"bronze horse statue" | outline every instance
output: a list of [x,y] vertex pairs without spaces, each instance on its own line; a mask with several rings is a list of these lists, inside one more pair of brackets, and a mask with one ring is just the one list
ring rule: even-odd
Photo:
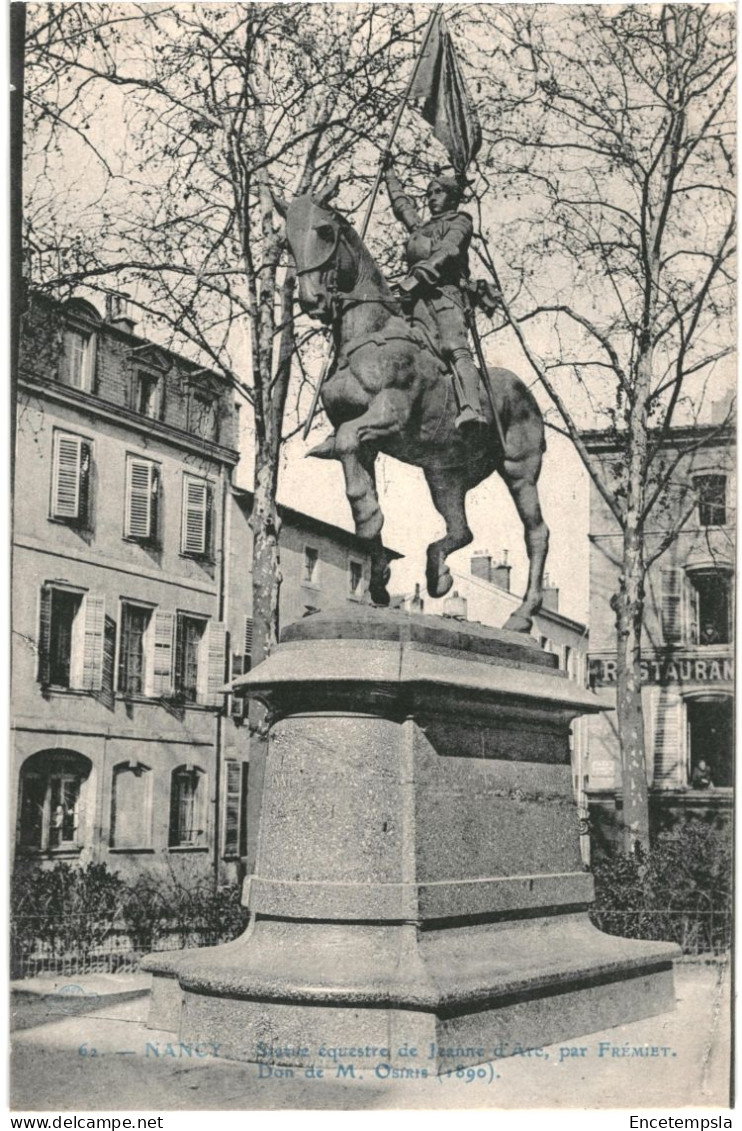
[[286,220],[288,244],[296,264],[301,310],[331,327],[334,337],[335,357],[322,390],[322,402],[335,433],[309,454],[341,461],[357,535],[369,541],[372,565],[369,592],[373,602],[387,606],[389,569],[380,534],[383,523],[375,482],[374,464],[379,451],[423,469],[435,507],[446,523],[446,535],[427,547],[427,592],[434,598],[445,596],[454,581],[446,563],[447,556],[474,540],[466,519],[466,493],[497,470],[506,483],[522,521],[529,560],[529,578],[525,598],[503,627],[520,632],[530,632],[533,616],[541,607],[549,533],[541,513],[537,485],[545,445],[542,415],[533,395],[516,375],[505,369],[489,369],[491,391],[501,423],[504,451],[489,403],[485,409],[489,427],[468,438],[454,428],[456,410],[452,381],[432,342],[406,320],[398,301],[351,223],[327,203],[338,188],[336,181],[316,196],[302,195],[288,204],[276,196],[276,206]]

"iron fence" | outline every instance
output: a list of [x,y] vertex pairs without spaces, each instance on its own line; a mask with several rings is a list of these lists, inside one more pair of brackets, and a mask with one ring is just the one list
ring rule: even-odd
[[51,926],[48,919],[24,916],[16,918],[11,925],[11,977],[21,979],[47,975],[70,977],[94,973],[133,973],[138,970],[142,957],[151,953],[217,945],[235,938],[235,931],[219,931],[181,926],[161,926],[144,934],[115,927],[107,929],[93,916],[77,916],[71,921],[59,920]]
[[[20,916],[14,920],[11,930],[11,976],[20,979],[43,975],[74,976],[93,973],[132,973],[138,970],[142,958],[149,953],[217,945],[231,940],[240,931],[235,929],[214,930],[193,926],[156,924],[144,932],[106,926],[93,916],[79,916],[50,923],[48,918]],[[590,913],[591,921],[603,932],[626,937],[677,942],[687,957],[720,956],[729,951],[732,939],[732,916],[730,910],[668,909],[612,910],[593,908]]]
[[687,957],[722,956],[730,951],[733,929],[732,914],[729,909],[652,909],[621,910],[591,908],[590,917],[595,926],[606,933],[630,938],[676,942]]

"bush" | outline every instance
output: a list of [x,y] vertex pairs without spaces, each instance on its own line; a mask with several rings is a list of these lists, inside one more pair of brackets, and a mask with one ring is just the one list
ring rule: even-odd
[[21,865],[11,880],[11,963],[14,977],[25,974],[25,960],[35,955],[41,967],[53,969],[68,958],[84,968],[94,963],[91,954],[114,935],[128,935],[128,943],[121,941],[127,963],[137,960],[135,955],[158,949],[163,945],[177,947],[211,945],[235,938],[247,926],[247,911],[240,904],[240,886],[232,883],[214,890],[213,879],[207,869],[184,860],[175,864],[169,861],[167,867],[150,869],[127,882],[105,864],[90,864],[79,869],[61,862],[49,870]]
[[686,953],[720,952],[728,948],[731,940],[732,879],[733,873],[732,844],[728,831],[697,820],[689,820],[670,834],[663,834],[647,853],[638,848],[634,856],[616,852],[594,866],[596,898],[591,917],[597,926],[606,932],[638,938],[659,939],[678,942]]
[[59,863],[51,870],[21,868],[14,873],[11,883],[11,946],[13,955],[28,947],[29,942],[38,941],[49,954],[56,956],[74,952],[84,956],[103,942],[120,916],[126,886],[117,873],[110,873],[106,864],[90,864],[76,869],[65,863]]

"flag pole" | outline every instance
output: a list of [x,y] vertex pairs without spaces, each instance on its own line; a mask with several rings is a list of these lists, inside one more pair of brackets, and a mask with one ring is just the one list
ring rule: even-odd
[[[364,220],[359,234],[362,242],[365,238],[383,174],[386,158],[390,154],[393,141],[401,121],[402,114],[407,103],[434,25],[439,13],[439,8],[433,7],[412,73],[403,97],[399,105],[388,140],[380,158],[379,165]],[[302,439],[307,440],[317,409],[321,392],[334,358],[334,348],[331,344],[326,355],[303,432]]]
[[439,15],[439,9],[435,6],[431,12],[421,47],[405,92],[397,111],[387,143],[381,157],[377,173],[364,220],[360,232],[361,240],[365,238],[378,191],[384,171],[385,161],[391,150],[392,144],[401,121],[402,114],[406,106],[429,41],[434,25]]

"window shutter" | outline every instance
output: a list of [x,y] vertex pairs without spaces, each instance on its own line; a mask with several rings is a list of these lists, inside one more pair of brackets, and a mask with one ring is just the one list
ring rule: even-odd
[[209,522],[208,515],[208,484],[204,481],[186,477],[184,482],[182,543],[182,552],[193,554],[206,554],[208,547],[207,539]]
[[147,539],[151,536],[152,496],[152,477],[153,465],[148,461],[129,457],[127,475],[126,526],[125,533],[127,537]]
[[[75,519],[80,516],[80,493],[82,442],[79,437],[57,434],[53,470],[52,503],[53,517]],[[89,445],[86,446],[89,454]]]
[[82,385],[82,389],[92,392],[96,392],[96,369],[97,347],[97,338],[95,333],[91,333],[87,341],[83,361],[84,367]]
[[254,621],[252,617],[246,616],[245,621],[244,648],[243,675],[251,670],[252,660]]
[[212,484],[205,484],[205,522],[204,553],[213,559],[214,543],[214,490]]
[[663,639],[666,644],[680,643],[683,638],[683,570],[675,568],[663,569],[661,576],[662,592],[662,619]]
[[105,596],[88,593],[85,599],[85,617],[83,663],[82,668],[82,688],[86,690],[101,690],[103,682],[105,620]]
[[676,693],[663,688],[660,692],[656,710],[654,734],[654,785],[680,785],[679,775],[683,760],[682,724],[683,706]]
[[241,764],[230,760],[226,764],[226,778],[225,791],[226,795],[225,814],[225,837],[224,852],[225,856],[235,856],[239,854],[240,829],[241,783]]
[[151,694],[161,698],[171,697],[173,684],[173,637],[175,617],[173,613],[157,611],[153,614],[152,649],[151,661],[147,668],[152,671]]
[[45,586],[40,589],[40,609],[38,647],[38,681],[45,686],[50,683],[50,658],[51,636],[52,602],[52,588]]
[[225,657],[226,635],[225,626],[223,622],[208,621],[204,635],[204,652],[206,663],[205,695],[204,702],[210,706],[221,706],[225,700],[221,689],[225,683]]
[[81,523],[88,524],[90,516],[90,489],[92,453],[91,444],[83,440],[80,445],[79,503],[77,516]]
[[158,540],[160,531],[159,529],[160,517],[159,519],[160,505],[161,479],[160,468],[154,464],[151,467],[150,500],[150,527],[149,538],[153,541]]

